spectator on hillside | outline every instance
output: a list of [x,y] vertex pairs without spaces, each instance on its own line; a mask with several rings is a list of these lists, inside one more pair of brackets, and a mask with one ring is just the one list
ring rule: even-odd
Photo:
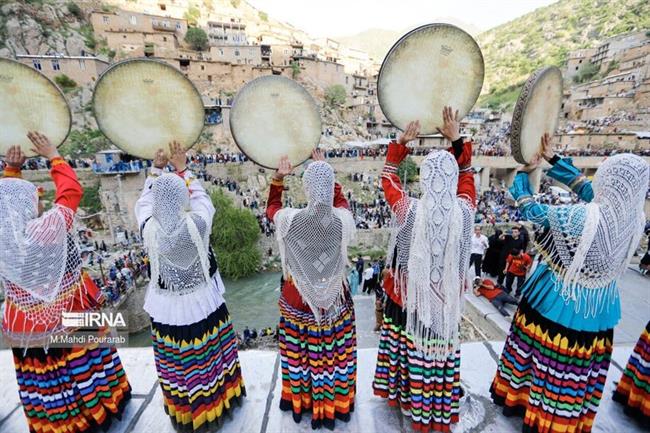
[[479,277],[481,276],[481,269],[483,257],[486,251],[489,246],[489,242],[487,237],[481,233],[481,227],[477,225],[474,228],[474,234],[471,239],[471,246],[470,267],[474,266],[475,271],[475,275]]
[[475,277],[473,285],[475,296],[483,296],[490,301],[504,317],[510,317],[510,313],[505,308],[505,304],[518,305],[518,300],[509,294],[504,292],[500,287],[495,285],[490,279],[482,279],[479,277]]
[[504,272],[506,275],[506,284],[505,288],[508,293],[512,293],[512,286],[515,279],[517,280],[517,288],[515,293],[515,297],[519,297],[525,280],[526,275],[532,264],[532,260],[531,257],[520,249],[513,249],[511,253],[506,260],[506,265]]
[[506,260],[509,254],[514,250],[525,251],[525,240],[521,235],[519,227],[513,227],[509,235],[502,234],[501,239],[503,242],[498,269],[500,272],[497,279],[499,285],[503,284],[505,276],[505,272]]
[[373,287],[374,289],[372,282],[374,273],[372,265],[369,265],[363,272],[363,289],[362,289],[364,293],[371,294],[372,292]]
[[485,253],[482,266],[482,270],[488,274],[494,277],[498,276],[502,268],[499,267],[499,262],[503,245],[503,240],[501,239],[502,231],[496,228],[494,234],[488,238],[489,245]]

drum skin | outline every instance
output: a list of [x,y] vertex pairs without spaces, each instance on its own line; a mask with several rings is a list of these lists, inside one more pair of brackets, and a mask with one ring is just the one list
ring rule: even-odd
[[33,145],[27,137],[28,131],[37,131],[48,137],[53,144],[60,146],[66,139],[71,129],[72,119],[70,108],[63,94],[57,86],[44,75],[33,68],[10,59],[0,58],[0,155],[5,155],[9,147],[19,145],[27,157],[37,156],[31,149]]
[[200,94],[191,82],[178,70],[164,62],[148,59],[132,59],[117,63],[105,71],[100,77],[95,87],[92,104],[94,112],[99,128],[111,142],[128,154],[147,159],[153,159],[157,150],[161,148],[167,150],[169,142],[176,140],[186,149],[191,148],[199,138],[204,125],[204,108]]
[[409,121],[420,120],[422,135],[433,134],[443,125],[442,112],[444,106],[448,105],[459,111],[459,117],[463,118],[473,107],[480,94],[484,78],[484,63],[481,51],[477,43],[469,34],[451,24],[435,23],[417,28],[409,32],[396,42],[383,61],[378,80],[378,97],[383,113],[393,125],[404,131]]
[[266,168],[277,169],[282,156],[288,156],[292,166],[299,165],[310,157],[312,151],[319,145],[321,134],[321,120],[317,105],[309,93],[300,85],[294,81],[285,77],[272,75],[257,78],[246,84],[235,97],[230,114],[230,128],[234,139],[240,149],[246,156],[259,165]]
[[546,133],[553,135],[556,129],[562,101],[563,85],[561,70],[554,66],[540,68],[532,74],[523,86],[514,109],[512,121],[510,138],[512,155],[516,161],[522,164],[528,164],[540,150],[542,134]]

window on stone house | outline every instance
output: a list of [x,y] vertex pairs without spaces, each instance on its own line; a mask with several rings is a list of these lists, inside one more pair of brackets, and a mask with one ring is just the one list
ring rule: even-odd
[[130,18],[130,23],[133,25],[137,25],[137,17],[135,15],[131,15]]
[[79,66],[81,70],[85,70],[86,69],[85,64],[85,60],[81,59],[79,59]]
[[59,71],[60,69],[60,65],[58,60],[52,60],[52,69],[56,71]]
[[182,26],[180,22],[176,22],[176,28],[177,30],[181,30],[182,28]]
[[40,60],[36,59],[33,59],[33,67],[38,70],[42,70],[42,66],[41,65]]
[[240,54],[239,50],[235,50],[234,53],[235,56],[240,56]]
[[212,75],[207,75],[207,78],[209,82],[212,82]]
[[165,11],[166,9],[166,5],[162,4],[159,4],[160,10]]
[[205,70],[205,65],[201,65],[201,69],[202,71]]
[[163,41],[166,42],[167,42],[167,37],[165,36],[163,36]]

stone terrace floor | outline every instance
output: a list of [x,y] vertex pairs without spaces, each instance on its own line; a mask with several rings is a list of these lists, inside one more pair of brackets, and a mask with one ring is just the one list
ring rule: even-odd
[[[224,433],[294,433],[311,431],[309,420],[304,418],[301,424],[294,423],[291,415],[278,410],[281,381],[279,375],[279,357],[276,351],[242,351],[240,357],[248,394],[242,406],[234,411],[234,415],[218,431]],[[637,339],[650,315],[650,283],[634,271],[628,271],[622,281],[621,294],[623,318],[615,332],[615,345],[604,396],[595,423],[594,432],[640,432],[638,425],[624,415],[621,406],[611,400],[611,395]],[[470,342],[462,345],[461,381],[469,397],[461,406],[461,422],[454,428],[453,432],[475,432],[508,433],[521,431],[521,419],[507,418],[490,402],[488,390],[503,346],[503,341]],[[385,401],[373,395],[371,385],[375,364],[377,335],[371,331],[374,316],[372,297],[355,297],[359,342],[357,397],[354,414],[349,424],[337,422],[336,431],[345,432],[376,433],[411,432],[410,426],[397,409],[389,408]],[[133,397],[127,407],[122,421],[113,424],[108,433],[175,433],[172,424],[163,411],[162,397],[157,381],[152,350],[148,348],[126,348],[118,350],[133,388]],[[0,351],[0,433],[27,433],[28,429],[19,403],[10,350]],[[478,305],[482,311],[491,311],[492,305]]]

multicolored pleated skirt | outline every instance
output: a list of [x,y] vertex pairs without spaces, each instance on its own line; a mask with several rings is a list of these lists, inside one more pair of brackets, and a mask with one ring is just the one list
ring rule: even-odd
[[613,329],[599,332],[578,331],[564,327],[545,318],[535,310],[523,299],[520,304],[512,323],[491,389],[493,402],[504,407],[503,411],[506,416],[524,415],[524,432],[549,433],[553,432],[572,433],[590,432],[603,394],[612,351]]
[[194,324],[182,326],[174,326],[152,321],[152,335],[155,363],[164,399],[164,408],[177,429],[183,431],[195,431],[199,429],[208,429],[219,426],[222,422],[222,416],[232,410],[234,405],[240,405],[242,397],[246,394],[241,372],[235,335],[225,303],[206,318]]
[[451,431],[451,426],[459,421],[459,404],[461,395],[460,380],[460,350],[456,352],[443,361],[437,361],[415,349],[412,338],[405,332],[406,315],[400,306],[388,298],[384,312],[384,318],[380,338],[377,362],[373,383],[374,394],[387,399],[390,406],[399,406],[403,414],[410,417],[413,429],[422,432],[436,431],[445,432]]
[[625,412],[639,421],[645,427],[650,429],[650,322],[648,322],[645,329],[642,333],[629,359],[620,381],[614,393],[613,399],[621,403],[625,406]]
[[91,346],[84,348],[51,348],[46,352],[41,348],[21,349],[17,348],[13,349],[13,354],[20,399],[26,416],[30,432],[37,433],[77,433],[90,431],[107,430],[114,418],[121,419],[124,408],[131,396],[131,389],[119,357],[115,348]]
[[354,400],[356,392],[356,383],[357,361],[354,309],[351,299],[343,306],[338,316],[329,322],[317,323],[312,313],[302,311],[293,307],[281,296],[279,303],[281,315],[279,329],[279,345],[281,358],[282,390],[280,408],[284,411],[291,411],[295,422],[299,423],[304,413],[311,412],[311,428],[325,427],[333,430],[336,420],[349,421],[351,413],[354,409]]

